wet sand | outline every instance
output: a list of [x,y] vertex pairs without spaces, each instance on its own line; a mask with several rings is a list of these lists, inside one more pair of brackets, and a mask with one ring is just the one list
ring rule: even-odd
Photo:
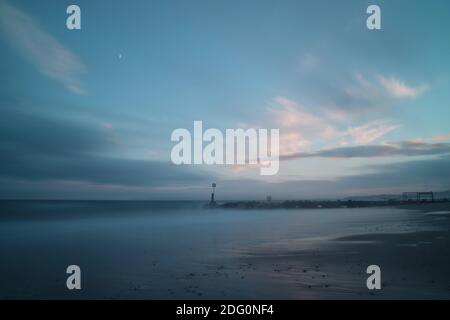
[[[2,212],[10,212],[0,218],[0,276],[0,299],[11,299],[207,299],[450,299],[450,204],[413,205],[399,208],[376,208],[293,210],[208,210],[191,203],[170,204],[152,203],[68,203],[3,203]],[[82,290],[77,292],[67,290],[65,268],[70,264],[78,264],[82,269]],[[369,291],[366,286],[366,267],[375,264],[381,266],[382,290]]]
[[[450,299],[450,205],[445,203],[438,204],[412,205],[402,209],[414,210],[419,213],[414,219],[410,230],[398,233],[386,232],[382,226],[365,234],[354,235],[316,241],[315,249],[287,250],[263,250],[254,255],[247,251],[248,256],[241,260],[269,277],[277,284],[283,283],[299,290],[290,298],[307,299]],[[368,290],[366,286],[366,267],[374,264],[380,266],[382,275],[382,290]]]

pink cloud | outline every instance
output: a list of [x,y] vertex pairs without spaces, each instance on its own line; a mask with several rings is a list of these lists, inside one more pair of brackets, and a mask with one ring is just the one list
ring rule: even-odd
[[435,140],[449,140],[450,138],[450,133],[446,134],[439,134],[432,136],[432,139]]
[[326,145],[327,147],[342,146],[348,146],[370,144],[398,128],[400,126],[392,124],[388,121],[376,120],[356,126],[342,126],[342,122],[349,121],[343,114],[335,115],[327,113],[318,113],[314,114],[310,112],[303,106],[291,100],[284,97],[278,97],[273,100],[277,104],[270,109],[271,113],[276,124],[280,130],[280,150],[281,154],[286,154],[320,148]]
[[301,132],[302,136],[306,138],[316,138],[320,137],[325,138],[335,136],[337,133],[334,127],[330,124],[328,120],[321,116],[309,112],[302,106],[293,101],[283,97],[278,97],[274,100],[277,105],[276,107],[271,109],[272,113],[275,117],[276,122],[281,128],[288,129],[294,129],[298,132]]
[[369,144],[377,140],[383,136],[400,127],[397,125],[389,125],[388,122],[379,120],[367,123],[360,126],[348,128],[344,133],[344,142],[349,138],[351,142],[344,145],[353,144],[359,145],[364,144]]

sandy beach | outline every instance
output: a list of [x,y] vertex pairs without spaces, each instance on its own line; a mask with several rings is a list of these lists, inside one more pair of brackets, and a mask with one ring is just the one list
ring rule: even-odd
[[[390,230],[390,225],[374,226],[367,226],[367,232],[356,235],[317,240],[317,247],[297,250],[268,250],[248,259],[273,277],[275,281],[283,281],[288,285],[299,289],[295,298],[318,299],[450,299],[450,241],[449,237],[450,219],[450,204],[408,205],[406,208],[414,213],[412,219],[405,223],[404,230]],[[382,290],[368,291],[364,283],[368,276],[365,272],[367,267],[372,264],[379,265],[382,271]]]
[[[449,244],[450,208],[448,204],[430,204],[393,208],[324,209],[306,210],[208,210],[198,203],[108,202],[2,202],[0,230],[0,272],[3,278],[0,284],[0,297],[4,299],[41,299],[50,298],[73,299],[279,299],[450,299],[450,248]],[[82,268],[82,290],[75,292],[67,290],[65,268],[72,263]],[[366,267],[373,264],[380,265],[382,276],[382,290],[370,291],[366,288]]]

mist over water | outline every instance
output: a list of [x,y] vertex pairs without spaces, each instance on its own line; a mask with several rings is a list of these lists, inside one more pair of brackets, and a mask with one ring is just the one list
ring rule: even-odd
[[[402,210],[385,208],[310,210],[251,210],[205,209],[202,202],[190,202],[62,201],[38,201],[10,202],[1,202],[0,231],[0,273],[4,276],[0,286],[2,298],[189,298],[213,298],[228,297],[233,298],[296,297],[300,290],[284,285],[283,281],[274,282],[272,275],[268,276],[264,267],[258,267],[247,259],[270,258],[280,255],[291,255],[301,251],[318,250],[321,244],[335,238],[372,232],[406,232],[414,228],[414,220],[417,214]],[[66,289],[66,267],[72,264],[80,265],[82,272],[82,291],[72,292]]]

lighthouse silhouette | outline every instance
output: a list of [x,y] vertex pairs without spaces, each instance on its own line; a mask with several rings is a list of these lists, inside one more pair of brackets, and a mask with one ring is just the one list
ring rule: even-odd
[[212,191],[211,196],[210,205],[216,205],[215,198],[215,193],[216,183],[212,183]]

